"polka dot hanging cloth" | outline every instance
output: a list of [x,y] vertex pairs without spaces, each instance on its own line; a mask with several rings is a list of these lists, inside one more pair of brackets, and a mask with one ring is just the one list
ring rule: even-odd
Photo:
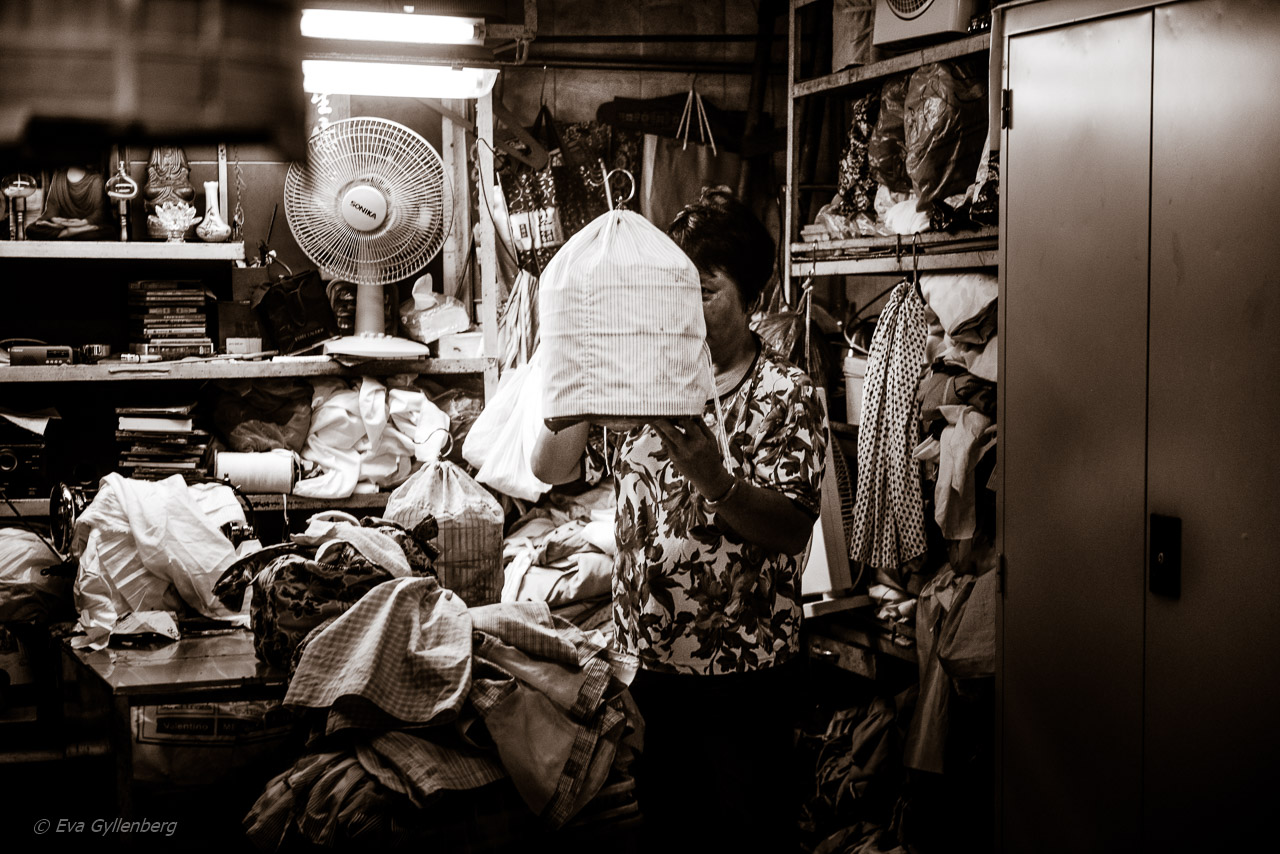
[[919,464],[911,458],[920,437],[914,392],[925,358],[926,328],[923,302],[913,284],[904,280],[893,290],[877,324],[870,349],[864,387],[863,411],[857,446],[858,476],[850,554],[853,559],[876,568],[895,568],[925,553],[926,544]]

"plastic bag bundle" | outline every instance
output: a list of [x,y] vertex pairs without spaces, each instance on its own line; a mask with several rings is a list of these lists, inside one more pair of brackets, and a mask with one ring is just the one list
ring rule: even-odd
[[700,414],[712,390],[712,377],[704,350],[705,333],[699,275],[693,263],[669,237],[639,214],[617,209],[596,218],[563,246],[544,272],[539,288],[539,312],[544,363],[543,417],[552,426],[594,416],[609,418],[669,417]]
[[965,191],[976,173],[987,136],[988,117],[986,80],[971,64],[962,62],[942,62],[924,65],[911,74],[903,107],[906,145],[906,169],[918,199],[918,209],[924,211],[936,200]]
[[428,515],[435,517],[439,530],[436,545],[440,553],[433,566],[443,586],[452,590],[470,606],[498,603],[504,579],[502,559],[504,513],[497,500],[457,465],[445,460],[425,464],[389,496],[384,517],[411,530]]
[[904,123],[904,105],[910,74],[903,74],[886,79],[881,90],[879,112],[875,127],[867,144],[868,163],[872,177],[893,192],[910,193],[912,189],[911,180],[906,171],[906,141]]

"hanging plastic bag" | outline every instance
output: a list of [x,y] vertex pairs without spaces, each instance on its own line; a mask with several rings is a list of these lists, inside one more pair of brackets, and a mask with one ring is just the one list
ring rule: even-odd
[[434,567],[443,586],[452,590],[471,607],[498,602],[504,579],[502,560],[502,534],[504,514],[498,501],[458,466],[445,459],[425,464],[389,496],[385,514],[386,518],[412,531],[426,516],[434,516],[440,532],[436,543],[439,552]]
[[532,474],[531,457],[543,423],[543,361],[540,349],[523,365],[511,371],[505,376],[493,398],[473,424],[463,448],[463,458],[477,468],[476,479],[507,495],[529,501],[535,501],[551,487]]

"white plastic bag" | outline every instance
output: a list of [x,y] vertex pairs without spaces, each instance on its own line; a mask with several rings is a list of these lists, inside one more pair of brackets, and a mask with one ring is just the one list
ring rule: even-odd
[[45,570],[59,566],[63,560],[46,542],[32,532],[17,528],[0,528],[0,622],[11,621],[41,620],[50,615],[70,611],[71,597],[71,584],[69,579],[44,574]]
[[537,501],[551,486],[535,477],[531,465],[531,458],[543,421],[543,358],[541,350],[536,350],[528,362],[508,372],[500,384],[493,398],[477,418],[463,445],[463,458],[477,469],[476,479],[507,495],[529,501]]
[[503,582],[502,547],[503,510],[497,500],[457,465],[447,460],[426,463],[389,496],[384,517],[412,531],[428,514],[435,518],[439,531],[436,542],[441,554],[433,564],[442,585],[452,590],[470,606],[498,602]]

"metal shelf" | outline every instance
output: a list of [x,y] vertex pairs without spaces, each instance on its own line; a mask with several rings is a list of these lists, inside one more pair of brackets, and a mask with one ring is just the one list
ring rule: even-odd
[[830,94],[872,80],[912,69],[927,64],[986,51],[990,44],[990,33],[981,33],[954,41],[917,50],[874,63],[844,70],[820,77],[796,82],[791,86],[791,98],[797,98],[820,94]]
[[372,360],[349,366],[327,357],[284,357],[265,361],[243,361],[232,359],[177,361],[149,363],[119,363],[87,365],[13,366],[0,367],[0,383],[44,383],[161,380],[207,380],[251,378],[325,376],[384,376],[403,373],[437,375],[480,374],[497,365],[497,358],[394,360]]
[[255,511],[295,510],[360,509],[382,509],[386,507],[390,492],[378,492],[376,493],[357,493],[347,498],[339,499],[312,498],[292,495],[270,494],[251,494],[247,496]]
[[[384,509],[390,492],[373,493],[357,493],[342,499],[326,499],[276,494],[252,494],[247,496],[256,510],[266,511],[291,510],[307,511],[331,509]],[[11,499],[21,516],[42,519],[48,518],[50,503],[48,497]],[[15,514],[8,504],[0,500],[0,517],[12,518]]]
[[792,277],[907,273],[917,268],[921,271],[998,266],[998,230],[989,228],[958,234],[924,233],[907,237],[884,237],[793,243],[789,245],[790,271]]
[[133,241],[47,241],[25,240],[21,241],[0,241],[0,258],[61,259],[222,261],[245,260],[244,243],[177,243]]

